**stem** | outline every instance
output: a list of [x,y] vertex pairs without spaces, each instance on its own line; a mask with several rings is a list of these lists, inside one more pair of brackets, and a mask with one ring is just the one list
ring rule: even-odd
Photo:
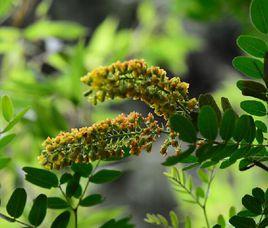
[[205,219],[207,227],[208,228],[210,227],[208,218],[207,213],[206,207],[202,207],[203,212]]
[[99,159],[91,174],[88,178],[84,189],[80,197],[79,197],[77,205],[74,208],[72,205],[69,198],[67,196],[64,192],[61,186],[59,185],[58,187],[60,190],[62,194],[66,200],[68,204],[72,210],[74,214],[75,226],[75,228],[79,227],[78,226],[78,208],[82,199],[84,196],[86,192],[90,182],[90,178],[92,177],[100,162],[100,161]]
[[100,161],[99,159],[91,174],[88,178],[84,189],[80,197],[79,197],[77,205],[73,208],[72,209],[74,213],[75,223],[75,228],[79,227],[78,226],[78,210],[80,203],[84,196],[88,188],[90,181],[91,177],[93,176],[95,171],[99,165]]
[[77,210],[78,212],[78,207],[73,209],[75,221],[75,228],[79,227],[78,226],[78,217]]
[[9,222],[16,222],[24,226],[33,228],[35,227],[31,225],[23,222],[14,218],[8,216],[4,214],[0,213],[0,217],[4,219]]
[[268,172],[268,167],[262,163],[258,161],[253,161],[255,166],[257,166]]
[[212,181],[213,181],[214,177],[215,166],[214,166],[211,172],[207,188],[205,196],[204,202],[202,206],[203,213],[206,221],[207,228],[209,228],[210,227],[208,218],[207,213],[207,212],[206,208],[209,195],[209,193]]
[[80,197],[79,198],[77,205],[75,208],[76,209],[79,207],[80,203],[86,192],[90,182],[90,179],[93,175],[99,165],[100,161],[99,159],[91,174],[88,178],[84,189]]

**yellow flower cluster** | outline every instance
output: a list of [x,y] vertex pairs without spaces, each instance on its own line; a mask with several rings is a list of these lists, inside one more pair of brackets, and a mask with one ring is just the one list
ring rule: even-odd
[[142,117],[140,113],[132,112],[128,115],[122,114],[111,120],[108,119],[99,123],[96,123],[89,127],[85,127],[78,129],[73,129],[69,132],[62,132],[54,138],[47,138],[43,145],[44,148],[41,154],[38,158],[39,162],[47,169],[59,169],[70,165],[74,162],[85,163],[100,159],[105,160],[114,158],[118,159],[130,155],[139,155],[142,150],[151,151],[152,144],[161,133],[163,129],[158,124],[155,120],[152,114],[150,114],[146,117]]
[[129,98],[143,101],[154,108],[156,114],[163,116],[166,118],[177,111],[182,111],[189,112],[196,108],[197,102],[195,98],[191,99],[188,98],[188,90],[189,84],[181,81],[179,77],[174,77],[170,79],[167,76],[166,71],[155,66],[149,67],[147,65],[143,60],[132,60],[124,62],[117,62],[109,66],[104,67],[100,67],[90,72],[85,76],[81,78],[81,81],[90,87],[90,91],[86,93],[95,105],[98,101],[102,102],[107,99],[122,98]]

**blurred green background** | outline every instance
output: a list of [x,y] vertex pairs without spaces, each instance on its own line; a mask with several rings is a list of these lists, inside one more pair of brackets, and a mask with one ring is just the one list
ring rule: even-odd
[[[17,110],[30,106],[30,110],[14,130],[17,136],[9,146],[2,149],[0,153],[13,157],[8,167],[0,171],[1,181],[1,202],[5,205],[13,187],[25,185],[34,198],[40,190],[23,182],[23,174],[21,167],[25,165],[38,166],[36,158],[40,152],[42,141],[48,136],[54,136],[60,132],[74,127],[87,126],[96,121],[115,116],[119,113],[135,110],[145,113],[150,111],[147,107],[139,102],[127,101],[115,101],[103,104],[96,107],[91,106],[83,96],[85,89],[80,82],[80,77],[97,66],[109,64],[115,61],[136,58],[143,58],[151,65],[158,65],[166,69],[169,75],[179,75],[189,84],[192,97],[207,92],[213,93],[218,100],[221,96],[228,96],[238,110],[241,97],[235,85],[235,81],[242,76],[233,70],[231,64],[232,58],[240,54],[235,42],[237,36],[242,33],[253,33],[248,14],[250,0],[145,0],[0,0],[0,95],[9,94]],[[160,164],[164,159],[159,154],[161,140],[155,145],[153,154],[146,154],[119,164],[110,164],[126,172],[123,178],[98,190],[102,192],[107,200],[102,207],[80,210],[80,227],[96,227],[111,218],[131,214],[133,222],[139,227],[152,227],[143,221],[146,213],[159,213],[166,215],[171,210],[175,210],[181,218],[189,214],[194,222],[192,227],[203,227],[201,210],[181,201],[181,195],[174,193],[166,179],[162,174],[165,170]],[[212,194],[208,203],[210,219],[215,222],[218,214],[227,214],[230,206],[240,207],[240,199],[244,193],[256,186],[267,187],[264,176],[256,169],[245,173],[237,172],[237,166],[226,170],[218,170],[212,189]],[[0,227],[18,227],[14,224],[8,224],[0,219]],[[49,218],[55,216],[52,211],[42,226],[48,228]],[[1,119],[1,129],[5,124],[4,119]],[[96,191],[94,186],[92,192]]]

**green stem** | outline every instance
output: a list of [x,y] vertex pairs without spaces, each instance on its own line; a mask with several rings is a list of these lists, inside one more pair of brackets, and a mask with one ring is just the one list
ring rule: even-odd
[[214,179],[214,176],[215,166],[214,166],[211,172],[208,183],[206,192],[204,202],[202,206],[203,213],[206,221],[207,228],[209,228],[210,227],[208,218],[207,213],[207,212],[206,208],[209,195],[209,193],[213,179]]
[[9,222],[16,222],[26,227],[30,227],[33,228],[35,227],[31,225],[23,222],[14,218],[8,216],[4,214],[0,213],[0,217]]
[[203,212],[205,219],[207,227],[208,228],[210,227],[207,213],[206,207],[202,207]]
[[74,208],[73,210],[74,214],[75,224],[75,228],[78,228],[78,213],[77,215],[78,208]]
[[81,201],[86,193],[88,187],[90,182],[91,177],[93,176],[98,166],[99,166],[100,160],[98,160],[98,161],[90,176],[88,178],[84,189],[81,195],[78,200],[78,202],[75,208],[76,210],[79,206]]
[[74,214],[74,218],[75,222],[74,227],[77,228],[78,226],[78,210],[80,203],[84,196],[86,192],[90,182],[90,178],[94,175],[94,173],[98,166],[100,162],[100,160],[99,159],[96,165],[91,173],[91,174],[88,178],[84,189],[80,197],[79,197],[77,205],[74,208],[72,205],[69,198],[64,192],[61,186],[59,185],[58,187],[60,190],[62,194],[66,200],[69,206],[72,210]]

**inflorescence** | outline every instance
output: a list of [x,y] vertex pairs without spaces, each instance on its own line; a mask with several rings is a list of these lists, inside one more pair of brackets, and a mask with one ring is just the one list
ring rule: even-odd
[[75,162],[86,163],[97,160],[104,160],[116,158],[117,159],[122,158],[129,154],[134,155],[139,155],[142,150],[151,151],[152,144],[161,133],[163,129],[158,124],[155,120],[152,114],[150,114],[146,117],[142,117],[140,113],[132,112],[128,115],[122,114],[113,119],[108,119],[99,123],[96,123],[89,127],[85,127],[78,129],[73,129],[69,132],[63,132],[54,138],[47,138],[43,145],[44,149],[38,159],[43,166],[48,169],[60,169],[66,166],[68,166]]
[[[175,132],[170,129],[168,120],[165,127],[160,127],[151,113],[146,117],[142,117],[140,113],[133,112],[128,115],[122,114],[112,120],[108,119],[99,123],[94,124],[90,127],[85,127],[78,129],[73,129],[69,132],[63,132],[54,138],[47,138],[44,143],[44,148],[41,154],[38,158],[39,162],[47,169],[60,169],[75,163],[88,163],[97,160],[119,159],[131,155],[138,155],[144,150],[151,152],[152,144],[161,133],[167,133],[168,136],[161,148],[161,154],[165,155],[169,146],[174,147],[178,155],[180,152],[180,146]],[[99,67],[80,79],[91,88],[86,94],[95,104],[105,101],[106,99],[123,98],[128,98],[137,100],[141,100],[153,108],[156,114],[162,116],[167,120],[170,116],[176,112],[183,112],[186,116],[197,109],[197,102],[195,98],[188,99],[188,90],[189,84],[181,81],[179,77],[168,78],[164,70],[154,66],[149,68],[143,60],[131,60],[124,62],[118,62],[106,67]]]
[[196,108],[197,102],[195,98],[191,99],[188,98],[188,90],[189,84],[181,81],[179,77],[174,77],[170,79],[167,76],[166,71],[158,67],[153,66],[149,68],[143,60],[131,60],[124,62],[117,62],[109,66],[104,67],[100,67],[90,72],[85,76],[81,78],[81,81],[89,86],[90,90],[86,94],[94,104],[105,101],[106,99],[123,98],[128,98],[138,100],[142,100],[153,108],[154,108],[156,114],[167,118],[177,111],[190,112]]

